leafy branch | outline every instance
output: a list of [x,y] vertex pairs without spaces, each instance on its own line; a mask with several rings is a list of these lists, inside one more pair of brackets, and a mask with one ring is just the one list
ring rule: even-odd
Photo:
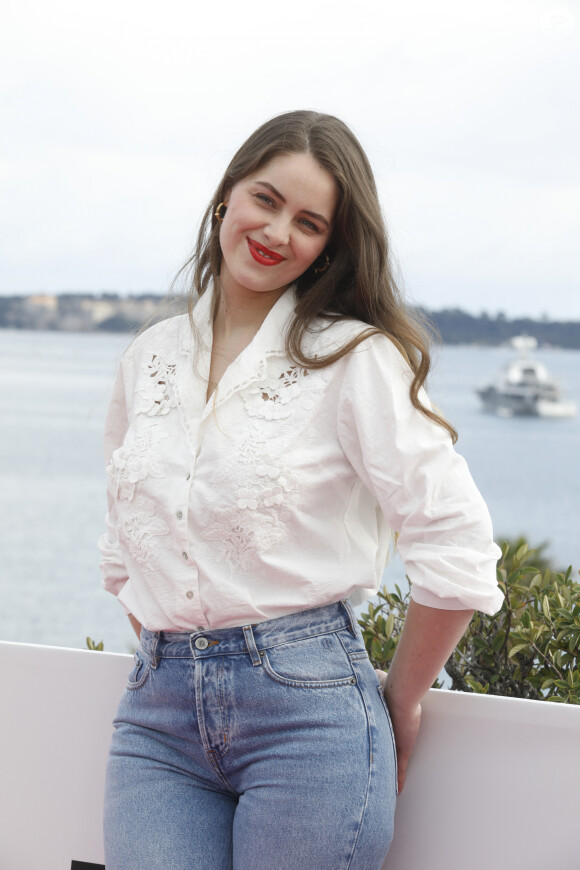
[[[451,689],[575,704],[580,704],[580,584],[574,579],[571,566],[566,572],[553,572],[541,554],[542,547],[533,551],[523,539],[503,545],[501,562],[498,567],[498,583],[506,595],[502,608],[492,616],[477,613],[444,667],[451,680]],[[411,594],[396,587],[393,593],[384,588],[377,594],[378,602],[370,605],[359,621],[369,656],[375,667],[387,670],[396,650]]]

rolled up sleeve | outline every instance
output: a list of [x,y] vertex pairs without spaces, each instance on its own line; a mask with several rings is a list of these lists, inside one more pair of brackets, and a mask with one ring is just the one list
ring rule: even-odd
[[[387,523],[398,536],[397,545],[412,585],[411,596],[419,604],[446,609],[476,609],[489,614],[495,613],[501,605],[503,597],[496,580],[496,564],[501,552],[493,540],[491,520],[486,506],[470,474],[465,461],[454,449],[448,431],[427,418],[410,403],[409,388],[412,378],[411,370],[393,343],[382,334],[367,339],[348,355],[341,387],[338,415],[338,434],[343,449],[354,470],[377,500]],[[431,407],[423,390],[419,398],[426,407]]]

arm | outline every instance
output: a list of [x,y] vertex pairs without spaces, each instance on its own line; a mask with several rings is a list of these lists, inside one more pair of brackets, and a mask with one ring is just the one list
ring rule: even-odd
[[[119,544],[117,529],[116,504],[111,488],[110,480],[107,493],[108,509],[106,518],[107,532],[99,540],[99,547],[102,556],[101,567],[103,574],[103,584],[106,589],[114,594],[118,594],[127,579],[127,570],[123,560]],[[109,463],[114,452],[122,444],[128,425],[126,401],[121,367],[119,367],[117,378],[113,391],[106,422],[104,443],[105,463]],[[142,625],[133,614],[127,613],[129,620],[139,640]]]
[[136,618],[131,612],[128,616],[130,622],[136,634],[138,639],[140,639],[140,635],[142,626],[140,622]]
[[[398,534],[397,547],[412,583],[412,597],[417,603],[437,609],[475,609],[492,615],[501,607],[503,596],[497,585],[496,563],[502,552],[493,542],[491,519],[463,458],[455,452],[448,432],[423,416],[411,403],[409,396],[410,371],[396,349],[383,335],[368,340],[346,357],[338,407],[338,434],[341,446],[354,471],[379,504],[387,527]],[[427,408],[429,399],[422,393],[421,399]]]
[[[501,553],[494,543],[490,516],[463,459],[454,449],[448,432],[425,417],[410,402],[409,389],[412,373],[395,346],[383,335],[371,337],[345,358],[338,412],[338,432],[340,443],[356,474],[375,497],[389,528],[398,533],[397,547],[412,583],[411,600],[396,655],[387,676],[381,678],[395,733],[399,768],[399,786],[403,787],[407,765],[417,735],[421,713],[420,702],[464,632],[475,609],[492,615],[500,608],[503,596],[497,585],[496,562]],[[426,408],[431,406],[423,391],[420,398]]]
[[[101,555],[100,565],[104,588],[116,596],[127,580],[128,576],[119,541],[117,525],[116,499],[114,493],[114,483],[110,475],[107,487],[107,497],[106,532],[98,539],[98,545]],[[122,445],[128,426],[128,417],[122,366],[120,364],[106,417],[104,436],[104,457],[107,468],[116,449]]]
[[399,793],[403,789],[407,766],[419,729],[421,713],[420,701],[439,673],[467,627],[473,614],[473,610],[443,610],[418,604],[411,600],[397,649],[387,676],[381,679],[393,726],[397,751]]

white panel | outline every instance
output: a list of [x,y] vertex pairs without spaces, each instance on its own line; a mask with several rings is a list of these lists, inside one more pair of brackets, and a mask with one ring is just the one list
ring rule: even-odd
[[578,786],[580,782],[580,706],[433,690],[424,699],[422,728],[409,768],[407,784],[398,801],[395,824],[395,838],[382,870],[491,870],[552,868],[564,859],[568,868],[580,868],[580,847],[578,843]]
[[[577,826],[580,773],[580,707],[432,690],[425,699],[422,729],[405,788],[398,801],[395,840],[382,870],[482,870],[526,867],[534,870],[566,860],[566,867],[580,867]],[[112,722],[131,662],[131,656],[0,642],[0,696],[3,702],[0,723],[0,867],[10,870],[69,870],[72,859],[100,864],[104,862],[101,836],[104,771]]]
[[70,870],[71,859],[104,864],[101,828],[105,765],[115,712],[131,665],[130,656],[20,644],[0,643],[0,696],[3,700],[0,727],[0,817],[2,828],[0,839],[0,866],[6,870]]

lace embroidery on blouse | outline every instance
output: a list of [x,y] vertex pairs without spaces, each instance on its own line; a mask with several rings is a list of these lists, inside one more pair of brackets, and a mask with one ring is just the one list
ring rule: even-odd
[[131,431],[127,434],[125,442],[121,447],[114,451],[106,470],[111,480],[111,489],[116,498],[122,501],[132,501],[141,483],[149,477],[163,478],[163,470],[156,457],[156,447],[164,436],[160,436],[155,432],[150,430],[136,436]]
[[164,362],[157,354],[152,354],[151,360],[144,367],[145,374],[149,379],[146,383],[145,387],[141,387],[138,391],[138,399],[135,412],[149,416],[166,415],[179,404],[175,383],[176,364]]
[[267,451],[268,441],[254,422],[247,435],[237,446],[236,454],[225,457],[211,476],[217,486],[228,480],[233,494],[234,504],[227,507],[216,508],[211,511],[208,523],[202,531],[206,541],[219,542],[219,548],[212,543],[210,547],[213,557],[226,562],[233,569],[247,566],[254,555],[282,542],[287,536],[286,524],[290,518],[289,506],[297,501],[299,484],[281,456],[274,456]]
[[314,406],[312,395],[321,388],[324,377],[324,370],[312,372],[302,367],[292,365],[280,374],[245,389],[242,394],[247,413],[252,417],[270,420],[287,419],[293,412],[292,405],[300,398],[299,404],[302,409],[309,410]]
[[[298,480],[284,459],[284,446],[294,433],[291,417],[296,414],[305,415],[315,406],[314,395],[322,389],[329,376],[325,370],[311,371],[292,364],[286,370],[248,386],[239,392],[250,421],[246,433],[233,446],[231,441],[224,447],[223,456],[211,477],[218,490],[227,482],[235,504],[213,510],[202,533],[214,558],[227,562],[232,570],[247,567],[257,553],[265,551],[286,539],[291,507],[297,502],[299,494]],[[259,420],[277,421],[275,438],[264,431]],[[305,430],[312,435],[314,430],[309,424]],[[218,548],[213,542],[219,542]]]
[[119,516],[119,538],[125,541],[130,553],[138,564],[146,571],[154,571],[163,554],[158,538],[169,535],[170,529],[166,522],[157,515],[154,501],[140,494],[135,497],[130,513],[126,516]]

